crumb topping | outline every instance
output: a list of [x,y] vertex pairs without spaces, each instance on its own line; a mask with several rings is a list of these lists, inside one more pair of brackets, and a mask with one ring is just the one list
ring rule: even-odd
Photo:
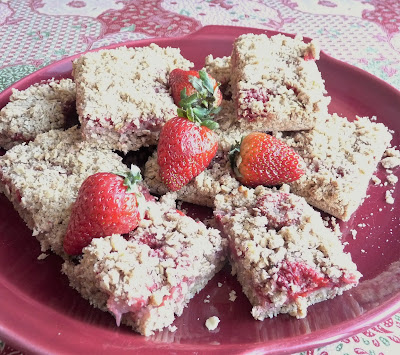
[[243,126],[250,126],[254,129],[273,130],[295,130],[312,128],[315,124],[321,113],[326,113],[330,98],[325,96],[326,92],[323,79],[314,60],[319,59],[319,50],[314,41],[307,45],[299,35],[294,39],[280,34],[270,37],[265,35],[245,34],[235,40],[231,59],[232,71],[231,83],[233,91],[233,96],[237,104],[237,114],[243,121]]
[[357,208],[365,196],[368,184],[376,167],[392,137],[387,128],[381,123],[372,122],[368,117],[359,117],[353,122],[334,114],[328,116],[313,129],[309,131],[288,133],[276,133],[277,137],[283,140],[301,156],[306,163],[306,171],[304,175],[290,184],[292,191],[306,198],[309,203],[343,220],[348,220],[352,214]]
[[169,92],[168,79],[170,71],[176,68],[188,69],[194,65],[181,56],[179,49],[169,47],[163,48],[151,43],[150,47],[132,48],[121,47],[110,50],[102,50],[85,54],[74,61],[73,66],[73,74],[77,87],[77,109],[86,139],[97,142],[110,148],[125,151],[136,150],[142,145],[156,144],[160,127],[169,119],[176,115],[176,107]]
[[58,81],[52,80],[47,82],[35,84],[24,90],[13,89],[8,104],[0,110],[0,146],[9,149],[17,144],[33,140],[38,134],[46,132],[53,129],[60,129],[65,127],[68,114],[74,109],[75,103],[75,83],[70,79],[62,79]]
[[66,131],[54,130],[41,134],[32,142],[28,144],[17,145],[0,158],[0,176],[2,190],[13,203],[15,207],[34,234],[41,242],[42,250],[52,249],[55,253],[63,255],[62,240],[68,223],[71,205],[75,200],[79,189],[82,183],[88,176],[100,171],[123,171],[127,169],[118,155],[108,150],[94,146],[82,140],[81,133],[77,126]]

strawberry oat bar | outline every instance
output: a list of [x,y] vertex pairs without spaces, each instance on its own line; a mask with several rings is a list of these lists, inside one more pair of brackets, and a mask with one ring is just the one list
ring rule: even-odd
[[63,240],[68,223],[71,206],[75,200],[79,189],[82,183],[88,176],[101,171],[126,171],[127,167],[122,162],[118,155],[108,150],[100,148],[82,140],[81,133],[78,128],[74,127],[66,131],[54,130],[38,135],[34,141],[16,146],[8,151],[0,159],[0,191],[4,193],[12,203],[29,228],[33,230],[33,234],[39,240],[43,251],[50,249],[64,257]]
[[307,44],[300,37],[292,38],[282,35],[276,35],[269,38],[265,35],[246,34],[237,38],[234,43],[231,59],[232,72],[231,83],[233,95],[237,110],[237,116],[243,127],[250,127],[255,130],[270,131],[288,131],[309,129],[313,127],[321,116],[327,113],[327,107],[331,98],[324,96],[326,90],[315,60],[319,59],[319,51],[314,42]]
[[368,186],[376,167],[392,138],[386,126],[381,123],[374,122],[367,117],[357,117],[352,123],[346,118],[334,114],[328,116],[312,130],[301,132],[280,133],[276,134],[296,151],[306,162],[305,173],[300,179],[290,183],[291,190],[296,194],[304,197],[308,203],[346,222],[359,206],[366,195]]
[[306,203],[304,199],[282,189],[277,191],[260,186],[253,190],[242,186],[227,195],[217,195],[215,215],[224,233],[229,239],[230,260],[232,268],[252,306],[252,314],[255,319],[262,320],[268,317],[273,317],[280,313],[287,313],[298,318],[306,317],[308,306],[332,298],[357,285],[360,275],[349,254],[345,252],[336,232],[326,227],[319,213]]
[[75,83],[70,79],[62,79],[58,81],[53,80],[33,85],[22,91],[14,89],[7,105],[0,110],[0,146],[8,150],[15,145],[33,140],[37,135],[55,129],[62,129],[69,125],[68,118],[73,115],[75,108]]
[[171,324],[176,316],[180,316],[190,299],[203,288],[208,282],[222,267],[226,260],[226,240],[222,238],[218,230],[206,227],[203,223],[197,222],[175,209],[174,195],[168,194],[162,198],[160,202],[149,202],[145,218],[141,220],[137,229],[125,236],[116,234],[103,238],[93,239],[90,245],[83,249],[83,255],[78,264],[72,261],[65,261],[62,270],[69,278],[71,286],[79,291],[83,297],[89,300],[91,304],[114,315],[118,324],[125,323],[140,333],[147,336]]
[[179,49],[168,47],[164,49],[152,43],[149,47],[131,48],[121,47],[116,49],[91,52],[83,55],[73,62],[73,75],[75,79],[77,88],[77,110],[85,139],[107,148],[127,152],[131,150],[137,150],[142,146],[156,144],[161,127],[166,121],[175,116],[177,108],[170,94],[168,83],[169,74],[174,68],[189,69],[193,64],[181,56]]

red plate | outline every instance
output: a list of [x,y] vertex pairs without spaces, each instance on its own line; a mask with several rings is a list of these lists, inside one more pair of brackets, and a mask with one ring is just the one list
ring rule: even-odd
[[[357,333],[385,319],[400,309],[400,203],[400,188],[395,191],[396,204],[390,205],[385,202],[386,186],[370,186],[368,192],[370,196],[347,223],[341,223],[344,241],[348,242],[347,248],[364,276],[358,287],[337,298],[310,307],[308,317],[299,320],[283,315],[260,322],[251,317],[249,304],[235,279],[225,270],[218,274],[201,293],[194,298],[182,315],[174,323],[178,329],[174,334],[166,330],[148,338],[138,335],[125,326],[117,327],[112,316],[93,308],[69,287],[66,277],[60,274],[61,259],[53,255],[41,261],[37,260],[40,250],[38,244],[5,197],[0,198],[0,338],[19,349],[34,352],[59,353],[122,353],[134,351],[149,353],[155,350],[169,351],[221,352],[229,354],[257,350],[263,353],[291,353],[326,344]],[[356,115],[375,115],[392,130],[400,132],[400,93],[384,82],[356,68],[338,61],[323,53],[318,64],[326,83],[327,90],[332,97],[330,111],[352,118]],[[135,41],[125,44],[129,46],[144,46],[154,42],[162,46],[179,46],[184,56],[201,68],[206,55],[222,56],[230,54],[234,38],[245,32],[276,34],[271,31],[236,27],[210,26],[186,37]],[[22,90],[42,79],[71,77],[71,57],[41,69],[12,86]],[[209,332],[204,325],[206,319],[214,314],[222,320],[216,331]],[[11,92],[10,88],[0,94],[0,108],[6,104]],[[238,296],[235,302],[229,301],[229,291],[236,290]],[[384,181],[386,173],[381,169],[377,174]],[[350,232],[353,228],[358,231],[354,240]],[[399,134],[392,143],[399,146]],[[203,303],[208,298],[211,303]],[[395,173],[400,176],[398,168]]]

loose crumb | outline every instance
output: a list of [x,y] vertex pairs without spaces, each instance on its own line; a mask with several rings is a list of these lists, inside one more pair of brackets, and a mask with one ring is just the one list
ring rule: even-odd
[[219,317],[213,316],[206,320],[205,325],[207,328],[207,329],[211,331],[216,329],[217,328],[220,321]]
[[389,156],[390,157],[383,158],[381,161],[382,166],[386,169],[391,169],[396,167],[400,165],[400,159],[399,157]]
[[232,290],[229,294],[229,301],[234,302],[236,299],[237,298],[236,291]]
[[218,282],[217,286],[218,284],[218,287],[222,287],[222,283]]
[[37,260],[42,260],[48,257],[49,255],[50,254],[42,253],[37,257]]
[[386,178],[388,183],[394,185],[398,182],[398,178],[397,176],[393,174],[389,174]]
[[210,300],[208,299],[204,299],[204,301],[202,302],[206,303],[210,303]]
[[173,325],[169,325],[168,328],[168,329],[170,332],[174,332],[178,329],[177,326]]
[[374,185],[378,185],[382,182],[381,181],[377,176],[373,175],[371,179],[374,184]]
[[358,230],[353,229],[350,231],[352,235],[354,240],[356,239],[357,231]]
[[392,191],[388,190],[387,190],[385,194],[385,197],[386,203],[390,204],[394,204],[394,199],[392,195]]

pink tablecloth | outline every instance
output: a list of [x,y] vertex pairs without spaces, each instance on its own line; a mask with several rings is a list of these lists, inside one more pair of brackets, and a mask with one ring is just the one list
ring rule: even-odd
[[[50,63],[70,55],[114,43],[143,38],[181,36],[195,31],[203,26],[212,24],[244,26],[271,29],[291,33],[297,33],[319,40],[323,50],[332,56],[359,67],[373,74],[400,90],[400,0],[255,0],[247,1],[225,0],[189,0],[185,1],[171,0],[131,1],[109,0],[5,0],[0,0],[0,92],[17,80]],[[310,350],[306,354],[400,354],[400,312],[380,324],[360,334],[319,349]],[[12,348],[0,340],[0,354],[19,354],[18,350]]]

